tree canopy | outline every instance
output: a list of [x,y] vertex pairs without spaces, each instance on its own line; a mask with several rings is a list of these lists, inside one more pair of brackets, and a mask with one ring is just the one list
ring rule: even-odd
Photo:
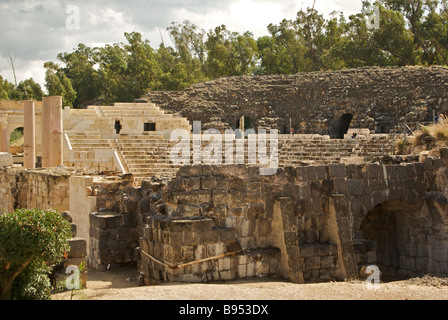
[[[73,51],[58,54],[59,63],[48,61],[44,66],[46,70],[45,85],[48,95],[57,94],[63,96],[64,105],[79,107],[98,100],[105,104],[116,102],[130,102],[152,90],[182,90],[195,83],[225,76],[287,74],[316,71],[335,70],[368,66],[448,65],[448,0],[380,0],[373,3],[364,0],[361,12],[345,17],[342,12],[334,12],[327,19],[314,8],[299,11],[293,20],[284,19],[277,24],[272,23],[267,26],[268,35],[255,39],[250,31],[240,33],[229,30],[224,24],[207,31],[187,20],[181,23],[173,22],[168,28],[172,47],[163,42],[155,49],[138,32],[124,33],[126,42],[91,48],[81,43]],[[41,99],[43,92],[39,85],[29,78],[16,86],[0,78],[0,99]],[[372,28],[370,24],[372,5],[377,8],[378,28]]]

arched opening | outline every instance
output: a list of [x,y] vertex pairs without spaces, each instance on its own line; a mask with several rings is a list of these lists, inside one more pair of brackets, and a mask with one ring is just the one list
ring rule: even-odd
[[350,113],[344,113],[340,118],[335,121],[330,129],[330,137],[333,139],[343,139],[345,134],[347,133],[350,127],[351,122],[354,116]]
[[407,203],[396,201],[388,201],[380,204],[367,213],[361,223],[360,229],[363,239],[359,241],[355,245],[355,251],[358,256],[358,265],[359,269],[363,265],[378,265],[383,277],[388,278],[405,277],[415,273],[415,267],[409,261],[414,253],[410,248],[412,245],[411,225],[415,223],[417,215],[417,210],[414,206]]
[[10,153],[15,154],[23,154],[24,140],[24,128],[22,127],[18,127],[12,131],[10,135],[9,146]]
[[251,117],[247,116],[242,116],[238,118],[236,125],[236,129],[239,129],[244,132],[246,130],[250,129],[254,129],[253,126],[253,121]]

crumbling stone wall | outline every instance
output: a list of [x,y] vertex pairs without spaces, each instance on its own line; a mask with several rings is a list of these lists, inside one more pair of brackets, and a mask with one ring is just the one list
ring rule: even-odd
[[0,211],[12,212],[16,209],[27,208],[34,208],[43,210],[54,209],[60,212],[69,210],[69,184],[70,172],[62,168],[27,170],[22,168],[8,167],[4,167],[0,169],[0,197],[2,200],[0,203]]
[[[72,237],[69,241],[70,249],[67,255],[60,264],[56,266],[51,277],[55,286],[65,285],[65,279],[71,274],[66,272],[68,266],[86,266],[87,255],[86,244],[86,239],[78,237],[76,225],[68,213],[69,206],[70,186],[69,181],[71,173],[63,168],[54,168],[30,170],[17,167],[6,166],[0,168],[0,212],[12,212],[18,209],[56,210],[70,222],[72,227]],[[85,289],[87,285],[87,269],[83,268],[80,272],[80,285]]]
[[[448,275],[448,265],[446,231],[445,227],[448,218],[446,186],[448,157],[438,158],[427,157],[423,162],[407,162],[400,164],[336,164],[325,166],[309,166],[280,168],[275,176],[260,176],[257,168],[242,166],[187,166],[180,169],[176,179],[169,182],[164,192],[157,216],[147,218],[144,227],[144,237],[140,238],[139,269],[145,283],[156,283],[162,281],[204,281],[217,278],[204,276],[200,271],[201,263],[193,263],[203,256],[195,254],[199,246],[208,244],[207,234],[212,238],[210,244],[221,243],[221,250],[217,253],[226,257],[215,259],[213,272],[204,267],[205,274],[214,274],[231,270],[222,278],[231,279],[243,277],[244,273],[238,273],[238,259],[246,259],[246,252],[275,250],[275,255],[268,255],[267,265],[271,266],[273,260],[279,260],[279,264],[268,272],[296,282],[351,278],[357,278],[361,267],[367,264],[378,264],[382,272],[411,276],[429,273],[440,275]],[[205,229],[197,230],[195,241],[184,243],[186,237],[191,237],[195,223],[208,225]],[[175,274],[170,269],[173,265],[178,266],[192,261],[195,268],[175,268]],[[220,241],[220,232],[229,232],[233,241]],[[223,259],[228,259],[227,268],[221,269]],[[383,223],[394,220],[390,225]]]
[[144,181],[140,187],[133,187],[133,181],[132,176],[127,175],[120,180],[102,181],[96,181],[92,184],[91,193],[96,199],[96,211],[89,214],[89,265],[93,268],[104,271],[108,265],[113,268],[120,265],[127,265],[137,263],[136,249],[139,245],[139,237],[143,235],[143,229],[142,227],[144,215],[149,215],[152,209],[154,212],[154,203],[158,200],[161,186],[158,184],[152,184]]
[[290,133],[290,119],[295,133],[307,133],[330,134],[333,138],[340,135],[339,130],[346,125],[345,120],[349,120],[349,127],[367,128],[378,133],[386,133],[398,126],[401,130],[405,123],[412,124],[433,120],[433,112],[439,114],[448,111],[448,99],[446,92],[448,85],[448,69],[440,67],[392,67],[388,68],[367,67],[363,68],[337,71],[302,73],[290,75],[227,77],[196,84],[183,91],[175,92],[149,92],[144,98],[159,105],[165,110],[182,115],[192,121],[202,121],[204,129],[211,128],[221,129],[238,127],[241,116],[246,116],[246,127],[279,129],[282,133]]

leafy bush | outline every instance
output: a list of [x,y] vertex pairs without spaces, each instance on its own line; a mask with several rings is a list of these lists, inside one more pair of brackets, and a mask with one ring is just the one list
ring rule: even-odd
[[60,262],[69,248],[68,240],[72,237],[70,223],[61,216],[57,211],[51,210],[46,211],[21,209],[11,213],[0,214],[0,299],[50,299],[50,283],[48,275],[54,265]]

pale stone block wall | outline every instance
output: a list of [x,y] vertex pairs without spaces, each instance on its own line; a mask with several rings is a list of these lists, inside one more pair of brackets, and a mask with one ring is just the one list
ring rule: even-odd
[[0,211],[12,211],[23,208],[46,210],[53,209],[61,212],[69,210],[69,181],[70,173],[64,169],[60,168],[56,168],[45,170],[26,170],[22,168],[0,168],[0,195],[3,199],[0,203]]
[[89,214],[92,212],[96,211],[96,197],[93,196],[91,187],[93,183],[93,178],[89,176],[72,176],[69,181],[70,185],[70,196],[69,211],[74,223],[77,225],[77,232],[80,237],[86,239],[87,243],[87,253],[89,249],[89,233],[90,229]]

